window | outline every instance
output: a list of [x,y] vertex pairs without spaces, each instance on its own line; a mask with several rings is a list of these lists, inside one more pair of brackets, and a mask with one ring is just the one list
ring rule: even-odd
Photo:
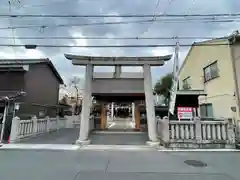
[[200,105],[200,113],[201,117],[213,117],[213,108],[211,103],[207,104],[204,104]]
[[190,77],[185,78],[182,82],[183,84],[182,83],[182,88],[183,90],[187,90],[191,89],[191,86],[190,79],[191,81]]
[[206,82],[215,78],[219,76],[218,67],[217,61],[215,61],[215,62],[211,64],[204,68],[203,67],[204,75],[204,81]]

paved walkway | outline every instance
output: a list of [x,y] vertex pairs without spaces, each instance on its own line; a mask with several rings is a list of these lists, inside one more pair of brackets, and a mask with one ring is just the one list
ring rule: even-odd
[[31,137],[26,139],[23,139],[19,142],[17,143],[35,144],[75,144],[75,142],[77,139],[79,135],[79,129],[77,128],[71,128],[67,129],[60,129],[59,131],[48,133],[43,134],[35,137]]
[[[42,151],[10,150],[0,151],[0,166],[1,164],[0,172],[2,180],[44,180],[42,179],[51,180],[240,180],[240,174],[239,167],[240,165],[240,158],[239,153],[227,152],[222,153],[222,152],[167,152],[143,151],[126,152],[118,151],[50,151]],[[204,167],[195,167],[184,163],[188,160],[196,160],[206,164]]]
[[[90,135],[90,137],[92,144],[100,144],[105,145],[103,144],[110,145],[145,145],[145,143],[148,139],[147,133],[131,132],[112,132],[110,135],[108,130],[106,135],[104,132],[97,132]],[[74,144],[77,139],[79,135],[79,130],[78,128],[75,128],[71,129],[60,129],[59,131],[48,133],[34,137],[23,139],[19,142],[17,143],[24,144]]]
[[119,129],[124,130],[129,129],[133,129],[135,128],[135,124],[136,123],[132,122],[132,118],[116,118],[112,121],[108,121],[107,124],[108,129],[112,130],[115,129]]
[[97,132],[90,135],[90,138],[92,142],[92,144],[96,144],[113,145],[145,145],[147,140],[148,140],[148,135],[147,133],[135,132],[112,132],[106,131],[105,133],[100,131],[101,132]]

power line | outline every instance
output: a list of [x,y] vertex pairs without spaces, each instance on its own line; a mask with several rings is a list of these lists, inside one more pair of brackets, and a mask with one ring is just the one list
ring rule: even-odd
[[[16,44],[15,33],[15,29],[12,28],[11,31],[12,29],[12,35],[13,39],[11,40],[13,40],[13,44]],[[9,7],[9,13],[11,13],[12,9],[12,5],[11,1],[8,1]],[[10,18],[10,22],[9,20],[10,23],[10,26],[12,26],[12,18]],[[16,58],[16,52],[14,48],[13,49],[15,56]],[[18,3],[19,3],[19,2],[18,1]]]
[[[161,0],[157,0],[156,3],[155,9],[156,11],[154,12],[154,16],[152,18],[153,21],[152,26],[154,23],[157,19],[156,15],[157,15],[157,10]],[[148,29],[142,34],[148,33],[148,31],[150,27],[146,28]],[[172,1],[173,0],[170,0],[169,3],[169,5]],[[166,14],[164,13],[166,12],[162,13],[162,14]]]
[[[177,45],[175,44],[157,44],[139,45],[89,45],[85,46],[81,45],[56,45],[46,44],[32,45],[14,44],[0,44],[0,47],[24,47],[28,49],[33,49],[38,47],[57,48],[147,48],[164,47],[174,47]],[[220,43],[216,44],[180,44],[179,46],[183,47],[198,46],[229,46],[229,44],[225,43]]]
[[[24,5],[24,3],[22,3],[18,0],[15,0],[18,2],[16,2],[20,8],[34,8],[47,6],[51,5],[55,4],[53,5],[58,5],[60,3],[69,3],[69,0],[58,0],[54,1],[56,0],[51,0],[50,2],[42,4],[32,4]],[[76,2],[74,3],[91,1],[93,2],[95,0],[71,0],[71,2]],[[5,5],[1,6],[4,7],[4,6]]]
[[150,18],[155,17],[233,17],[240,16],[240,13],[215,13],[217,14],[212,13],[210,14],[157,14],[131,14],[113,15],[106,14],[100,15],[79,15],[69,14],[65,15],[59,14],[0,14],[0,17],[7,17],[18,18],[16,17],[23,18],[29,17],[34,18],[76,18],[112,18],[117,17],[128,18],[139,17],[137,18],[148,17]]
[[150,23],[154,22],[169,23],[228,23],[237,22],[240,20],[227,19],[223,20],[205,19],[188,19],[184,20],[174,19],[164,20],[158,19],[156,20],[151,19],[147,20],[141,20],[129,21],[111,22],[102,22],[92,23],[74,24],[57,24],[53,25],[49,24],[50,25],[45,24],[41,25],[37,25],[19,26],[1,27],[0,26],[0,30],[13,29],[23,29],[36,28],[40,28],[57,27],[74,27],[87,26],[91,26],[110,25],[114,25],[138,23]]
[[[18,4],[20,8],[30,8],[41,7],[50,5],[55,4],[55,5],[59,3],[63,3],[68,2],[69,4],[69,1],[67,0],[59,0],[55,1],[53,0],[47,3],[41,4],[39,4],[25,5],[19,1],[16,3]],[[74,2],[78,2],[78,0],[74,1],[75,0],[71,0]]]
[[160,3],[160,0],[156,0],[155,10],[156,10],[154,13],[153,17],[152,18],[154,21],[156,19],[155,15],[157,15],[157,10]]
[[[16,38],[14,39],[25,40],[43,40],[47,39],[52,40],[50,39],[59,40],[57,39],[62,40],[67,39],[65,40],[78,39],[95,40],[131,40],[172,40],[176,39],[181,40],[185,40],[190,39],[188,40],[203,39],[215,39],[220,37],[217,37],[201,36],[197,37],[185,36],[180,37],[176,36],[168,37],[99,37],[95,36],[91,37],[69,37],[65,36],[47,37],[49,36],[41,37],[37,36],[37,37],[30,36],[26,37],[28,36],[24,37],[15,37]],[[14,37],[1,36],[0,35],[0,39],[13,39]]]
[[35,25],[23,26],[7,27],[0,27],[0,29],[12,29],[10,28],[18,29],[22,29],[35,28],[39,28],[56,27],[72,27],[76,26],[74,27],[83,26],[90,26],[105,25],[118,24],[122,24],[139,23],[143,23],[152,22],[152,20],[138,20],[134,21],[129,21],[113,22],[102,22],[90,23],[74,24],[60,24],[50,25],[52,24],[46,25],[48,24],[42,25]]
[[188,13],[186,14],[190,14],[191,10],[192,10],[194,5],[196,4],[196,0],[192,0],[192,7],[191,5],[188,9]]

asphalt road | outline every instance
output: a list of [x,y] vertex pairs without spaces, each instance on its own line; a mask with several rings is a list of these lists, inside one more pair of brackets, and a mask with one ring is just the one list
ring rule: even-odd
[[[77,180],[156,180],[236,180],[240,179],[240,173],[239,169],[240,165],[240,154],[237,152],[168,152],[146,151],[85,151],[81,150],[73,151],[48,151],[44,150],[40,151],[32,150],[0,150],[0,163],[1,161],[0,176],[0,180],[73,180],[74,178]],[[208,165],[204,167],[197,167],[189,166],[183,162],[187,160],[199,160]]]

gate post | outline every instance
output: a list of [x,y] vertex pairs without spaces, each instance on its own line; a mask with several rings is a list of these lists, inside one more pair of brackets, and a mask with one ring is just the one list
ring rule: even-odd
[[46,121],[47,126],[47,130],[45,131],[50,132],[52,128],[51,125],[52,124],[50,120],[49,116],[46,116],[45,118],[47,122]]
[[227,129],[228,133],[227,131],[228,136],[227,139],[228,139],[228,143],[231,145],[235,144],[235,134],[233,124],[229,122],[228,118],[226,121],[227,121]]
[[34,116],[33,118],[32,116],[33,126],[33,134],[37,134],[38,132],[38,121],[37,123],[38,120],[36,116]]
[[194,119],[195,125],[195,131],[197,143],[201,143],[202,138],[202,134],[201,131],[202,133],[201,128],[201,119],[199,117],[195,117]]
[[106,128],[106,114],[105,103],[103,102],[101,102],[101,116],[100,114],[101,122],[101,128],[102,130]]
[[144,86],[146,106],[147,119],[148,127],[148,135],[151,142],[158,142],[156,130],[156,124],[155,110],[153,94],[152,85],[151,69],[149,64],[144,64],[143,68],[144,72]]
[[159,132],[161,139],[166,147],[167,146],[168,146],[170,139],[169,124],[169,118],[166,116],[164,116],[162,120],[159,121],[159,126],[160,124],[159,131]]
[[135,124],[135,128],[138,130],[140,130],[140,122],[141,124],[140,119],[140,113],[139,106],[137,102],[134,102],[134,110]]
[[89,144],[90,142],[89,138],[88,140],[89,130],[89,126],[90,110],[92,102],[92,89],[91,91],[93,72],[93,65],[91,64],[87,64],[85,72],[85,84],[83,94],[82,109],[81,113],[81,117],[80,130],[79,137],[76,141],[76,144]]
[[19,131],[20,119],[19,117],[13,117],[12,122],[11,128],[10,139],[10,143],[14,142],[18,140]]
[[135,103],[132,103],[132,107],[131,105],[132,109],[132,122],[136,123],[135,116]]

